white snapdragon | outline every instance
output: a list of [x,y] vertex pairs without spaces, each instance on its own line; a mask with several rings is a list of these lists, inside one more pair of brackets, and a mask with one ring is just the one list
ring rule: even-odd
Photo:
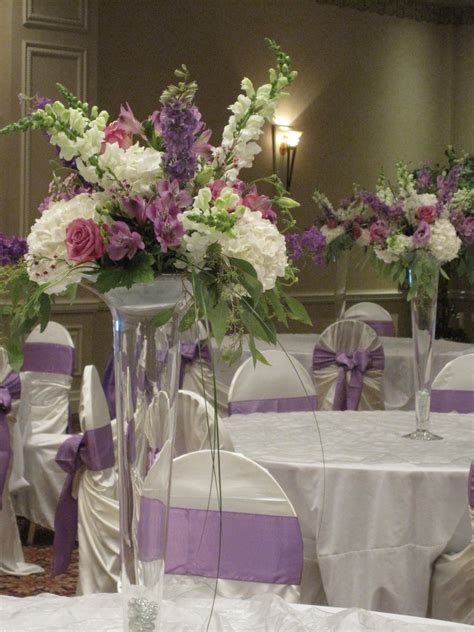
[[60,149],[60,157],[65,160],[71,160],[75,158],[79,158],[84,162],[90,159],[91,156],[99,153],[101,145],[104,139],[104,129],[107,123],[108,113],[104,111],[99,114],[94,120],[89,120],[81,110],[72,108],[65,108],[63,104],[59,102],[55,102],[52,106],[46,106],[45,111],[51,112],[71,129],[78,136],[75,138],[71,138],[63,131],[55,129],[47,130],[51,133],[50,144],[57,145]]
[[99,220],[99,216],[96,210],[106,199],[102,193],[87,194],[83,193],[67,201],[60,201],[52,203],[49,207],[33,225],[27,239],[28,251],[26,258],[28,274],[31,280],[37,283],[53,283],[53,286],[44,291],[49,294],[55,294],[63,292],[69,284],[81,282],[82,272],[70,267],[76,265],[67,257],[67,249],[65,241],[67,228],[72,221],[78,218]]
[[431,225],[431,233],[430,240],[428,244],[428,248],[440,263],[445,263],[455,259],[458,255],[462,243],[460,238],[457,236],[455,228],[448,219],[441,218]]
[[321,228],[321,233],[325,236],[326,240],[326,245],[329,245],[332,241],[345,233],[345,228],[341,225],[334,228],[330,228],[324,224]]

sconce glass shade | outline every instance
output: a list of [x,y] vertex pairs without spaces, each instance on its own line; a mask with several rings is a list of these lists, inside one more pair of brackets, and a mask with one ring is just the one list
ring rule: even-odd
[[288,147],[292,148],[296,148],[301,138],[303,131],[289,130],[284,132],[282,137],[283,143],[285,143]]

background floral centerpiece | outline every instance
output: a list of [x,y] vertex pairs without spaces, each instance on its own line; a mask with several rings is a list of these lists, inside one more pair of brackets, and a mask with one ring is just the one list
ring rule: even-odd
[[[252,166],[265,121],[272,118],[278,100],[296,76],[289,57],[271,39],[266,41],[278,59],[276,69],[271,69],[268,83],[256,89],[248,78],[242,80],[242,93],[230,108],[231,114],[219,145],[210,145],[210,134],[194,101],[197,88],[184,66],[175,72],[179,83],[169,86],[160,97],[160,107],[143,122],[138,122],[128,104],[122,106],[117,120],[109,123],[109,114],[79,100],[62,85],[57,85],[65,103],[42,98],[33,100],[28,116],[2,129],[1,133],[42,129],[57,152],[61,164],[55,171],[47,196],[40,206],[40,214],[27,237],[28,251],[24,258],[2,275],[2,288],[10,293],[12,301],[8,350],[14,366],[20,363],[22,339],[37,322],[46,325],[54,297],[62,293],[73,299],[78,283],[94,274],[96,291],[104,293],[114,288],[149,282],[161,274],[184,270],[192,280],[195,295],[190,297],[184,326],[204,317],[210,321],[214,336],[220,343],[227,329],[236,332],[227,354],[230,360],[240,353],[242,335],[248,332],[253,356],[261,357],[255,348],[254,337],[275,342],[276,336],[273,316],[286,323],[288,318],[308,320],[300,303],[282,293],[282,286],[295,281],[295,271],[287,256],[283,230],[292,223],[289,209],[297,206],[274,176],[266,180],[275,186],[272,198],[258,193],[255,183],[245,184],[239,177],[240,170]],[[276,224],[276,209],[281,208],[279,229]]]

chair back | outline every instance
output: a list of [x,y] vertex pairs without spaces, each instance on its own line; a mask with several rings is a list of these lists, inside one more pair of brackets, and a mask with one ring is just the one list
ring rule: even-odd
[[[87,594],[97,592],[115,592],[120,569],[119,558],[117,474],[114,466],[99,470],[84,469],[80,477],[78,499],[78,521],[79,567],[78,594]],[[79,414],[82,433],[95,433],[103,448],[106,441],[109,445],[109,450],[113,451],[112,434],[107,402],[96,367],[88,364],[84,369],[81,391]]]
[[436,412],[445,412],[474,413],[474,353],[458,357],[451,361],[441,370],[433,381],[431,397],[431,411]]
[[176,430],[174,446],[174,456],[177,457],[190,452],[208,449],[215,449],[218,445],[221,450],[234,451],[232,440],[224,423],[215,413],[213,406],[200,395],[191,391],[179,390],[177,400]]
[[262,352],[269,364],[258,362],[254,366],[252,358],[248,358],[238,369],[234,375],[229,389],[228,414],[246,414],[260,412],[286,412],[316,410],[316,395],[313,381],[303,365],[291,355],[279,350],[266,350]]
[[58,323],[51,321],[42,333],[38,325],[27,338],[24,347],[24,361],[21,371],[21,376],[24,395],[21,400],[19,412],[19,421],[23,437],[27,437],[32,433],[61,433],[65,432],[70,421],[69,395],[72,382],[72,376],[74,368],[74,343],[67,329]]
[[395,326],[391,314],[384,308],[376,303],[368,302],[361,302],[352,306],[345,311],[344,318],[346,319],[361,320],[373,328],[378,336],[389,337],[395,337]]
[[384,408],[383,385],[384,353],[382,343],[373,329],[365,323],[355,320],[341,320],[329,326],[321,335],[313,353],[313,371],[319,410],[371,410]]
[[[218,594],[243,599],[262,592],[273,592],[293,601],[298,601],[303,561],[303,543],[298,519],[290,502],[279,485],[267,470],[240,454],[224,451],[219,454],[220,483],[218,492],[212,475],[213,467],[217,475],[216,451],[204,450],[184,455],[174,460],[167,550],[166,573],[179,576],[180,586],[191,588],[199,577],[212,588],[218,576]],[[146,548],[147,542],[138,542]]]

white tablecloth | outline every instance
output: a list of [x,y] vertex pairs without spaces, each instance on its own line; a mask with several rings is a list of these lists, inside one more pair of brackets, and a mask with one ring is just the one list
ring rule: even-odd
[[470,539],[470,528],[467,510],[467,483],[469,466],[474,454],[474,415],[432,414],[432,428],[445,440],[425,443],[401,438],[415,426],[414,413],[401,411],[367,412],[317,412],[317,424],[312,413],[234,415],[225,420],[236,449],[269,469],[288,495],[299,517],[304,538],[315,538],[324,587],[329,605],[426,616],[431,565],[453,537],[450,547],[464,548]]
[[[414,409],[414,375],[412,361],[412,338],[381,337],[385,355],[384,385],[385,405],[387,409],[400,409],[409,410]],[[319,334],[279,334],[278,339],[284,350],[294,355],[311,374],[312,368],[313,349],[319,338]],[[433,378],[450,361],[459,356],[469,353],[474,353],[474,345],[443,340],[436,340],[434,344],[433,359]],[[217,366],[217,379],[225,384],[229,385],[235,372],[239,365],[228,366],[221,362]],[[274,348],[267,343],[258,341],[257,347],[262,350]],[[251,354],[245,344],[242,358],[242,362]]]
[[[202,599],[183,599],[163,602],[163,632],[250,632],[378,632],[469,632],[473,630],[472,626],[375,613],[355,609],[343,610],[291,605],[272,595],[266,595],[259,598],[243,601],[217,599],[211,624],[207,627],[211,607],[210,601]],[[99,594],[82,597],[65,597],[44,594],[33,597],[21,598],[0,596],[0,632],[119,632],[123,630],[121,600],[119,595]]]

